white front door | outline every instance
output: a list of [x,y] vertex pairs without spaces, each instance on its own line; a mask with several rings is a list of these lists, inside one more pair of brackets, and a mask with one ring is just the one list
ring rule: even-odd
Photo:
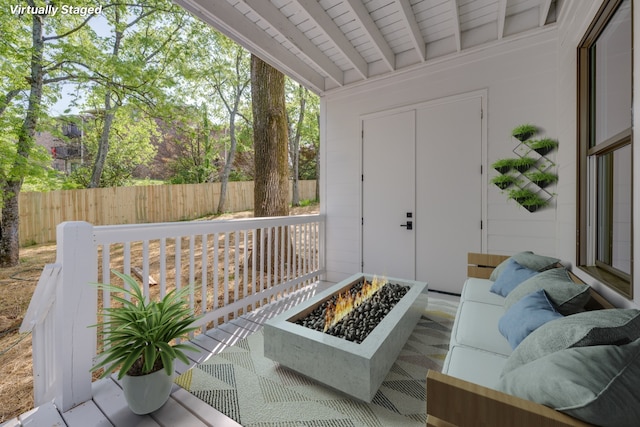
[[415,111],[411,110],[363,120],[363,176],[362,225],[363,271],[367,273],[413,280],[415,275],[415,230],[408,230],[407,221],[413,222],[413,218],[407,218],[407,213],[413,215],[415,208]]
[[482,98],[475,97],[441,103],[418,109],[416,119],[417,126],[416,155],[417,162],[416,177],[417,184],[416,201],[417,224],[416,231],[416,280],[427,281],[430,289],[454,293],[460,293],[467,274],[467,252],[481,252],[482,248],[482,177],[481,173],[482,133]]
[[478,96],[458,97],[370,116],[363,119],[362,248],[363,271],[368,273],[426,281],[431,289],[454,293],[460,293],[466,274],[466,253],[482,251],[482,139],[483,132],[482,97]]

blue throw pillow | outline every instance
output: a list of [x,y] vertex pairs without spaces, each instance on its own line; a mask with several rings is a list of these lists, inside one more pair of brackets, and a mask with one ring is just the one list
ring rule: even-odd
[[492,292],[505,297],[517,286],[521,283],[540,272],[527,268],[511,258],[506,261],[505,266],[489,290]]
[[547,296],[545,291],[542,289],[527,295],[510,307],[500,319],[498,324],[499,330],[504,337],[508,340],[513,350],[532,332],[544,324],[552,320],[564,317],[554,307]]

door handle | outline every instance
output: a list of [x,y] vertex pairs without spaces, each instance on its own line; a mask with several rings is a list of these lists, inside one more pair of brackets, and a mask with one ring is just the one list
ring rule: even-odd
[[406,222],[408,223],[399,225],[402,227],[406,227],[408,231],[413,229],[413,225],[412,221],[408,221]]

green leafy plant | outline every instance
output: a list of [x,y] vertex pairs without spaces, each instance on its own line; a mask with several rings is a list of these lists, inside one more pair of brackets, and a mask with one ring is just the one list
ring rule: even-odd
[[508,159],[500,159],[495,162],[492,164],[492,168],[493,168],[499,172],[502,173],[508,172],[513,166],[514,162],[517,159],[506,158]]
[[499,175],[492,178],[491,182],[503,190],[507,188],[516,182],[516,178],[512,175]]
[[517,203],[521,204],[524,200],[529,199],[535,196],[536,194],[532,191],[528,189],[515,188],[517,189],[513,189],[508,192],[508,198],[511,199],[515,200]]
[[[113,292],[112,298],[123,306],[103,309],[104,321],[92,326],[103,327],[103,341],[106,348],[102,354],[98,363],[92,368],[92,372],[104,367],[101,379],[119,369],[118,379],[122,379],[125,374],[134,375],[144,375],[163,369],[170,376],[173,372],[173,362],[177,358],[185,363],[189,363],[184,351],[196,351],[196,347],[188,343],[170,344],[174,340],[185,337],[198,327],[191,326],[196,319],[184,300],[190,288],[184,288],[178,291],[172,290],[159,301],[146,301],[142,291],[136,280],[128,275],[112,270],[114,274],[123,280],[130,288],[129,290],[109,284],[97,284],[100,288]],[[131,300],[115,295],[121,293],[131,298]]]
[[512,130],[512,136],[522,142],[528,139],[535,134],[539,130],[534,125],[528,124],[524,124],[518,126]]
[[528,146],[539,154],[541,155],[545,155],[557,147],[558,143],[557,141],[550,138],[542,138],[544,139],[534,140],[527,142]]
[[548,201],[544,199],[537,194],[535,194],[519,202],[521,206],[522,206],[530,212],[534,212],[538,209],[547,205]]
[[539,208],[547,205],[548,201],[543,198],[533,191],[527,188],[518,188],[509,191],[508,196],[509,199],[512,199],[529,211],[533,212]]
[[522,173],[526,171],[537,162],[537,159],[536,159],[529,157],[522,157],[518,159],[515,159],[513,163],[513,167],[517,170]]
[[548,172],[534,171],[536,172],[531,172],[526,174],[526,176],[529,180],[537,185],[541,188],[544,188],[550,184],[555,182],[559,179],[556,175]]

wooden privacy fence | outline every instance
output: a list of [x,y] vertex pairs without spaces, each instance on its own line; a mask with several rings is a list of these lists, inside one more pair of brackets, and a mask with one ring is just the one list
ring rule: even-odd
[[[21,193],[19,197],[20,235],[21,246],[56,241],[56,225],[65,221],[85,221],[95,225],[115,225],[166,222],[190,220],[210,215],[216,211],[220,195],[220,183],[161,185],[53,191],[44,193],[36,192]],[[228,183],[225,212],[235,212],[253,209],[253,181]],[[299,182],[300,200],[315,198],[315,180]]]

